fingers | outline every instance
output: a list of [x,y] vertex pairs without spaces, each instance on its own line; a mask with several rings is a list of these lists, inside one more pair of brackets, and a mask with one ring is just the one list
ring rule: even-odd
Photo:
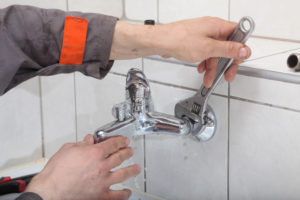
[[109,191],[107,196],[108,196],[110,200],[125,200],[129,199],[129,198],[131,195],[131,191],[128,189],[125,189],[121,190],[113,190]]
[[83,142],[86,142],[88,144],[94,144],[94,139],[93,135],[89,134],[85,136],[83,140]]
[[110,178],[111,183],[113,184],[120,183],[134,176],[138,175],[141,171],[141,167],[137,164],[123,168],[119,169],[111,173]]
[[210,46],[211,50],[209,53],[208,57],[218,57],[233,58],[237,60],[243,60],[248,58],[251,54],[251,49],[243,44],[238,42],[228,41],[222,41],[210,39]]
[[238,65],[239,64],[235,63],[233,64],[232,64],[230,68],[225,72],[225,79],[227,82],[231,82],[233,81],[238,70]]
[[232,22],[218,18],[217,17],[218,23],[213,27],[217,29],[215,32],[219,34],[216,35],[219,36],[214,39],[217,39],[226,40],[232,32],[233,32],[237,25],[237,23],[233,22]]
[[112,169],[122,164],[124,161],[133,156],[133,152],[132,148],[128,147],[128,148],[121,149],[121,150],[117,152],[110,155],[107,159],[107,164],[110,170],[111,169]]
[[202,62],[198,65],[198,69],[197,67],[199,73],[203,73],[206,69],[206,61],[208,60],[206,60]]
[[96,144],[99,148],[101,148],[103,152],[102,153],[104,158],[105,158],[111,154],[117,152],[119,149],[127,147],[130,143],[130,140],[128,138],[121,136],[115,136],[117,137],[112,137],[100,143]]
[[203,81],[206,88],[210,88],[215,78],[217,70],[218,58],[211,58],[206,61],[206,71],[204,76],[204,80]]

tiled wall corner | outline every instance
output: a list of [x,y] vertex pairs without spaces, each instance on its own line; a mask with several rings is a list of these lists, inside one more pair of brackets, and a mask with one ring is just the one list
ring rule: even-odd
[[45,157],[49,158],[55,153],[56,153],[63,144],[69,142],[76,142],[75,100],[74,87],[74,74],[63,74],[47,77],[41,77],[42,101],[43,127],[44,139]]
[[107,15],[110,15],[121,18],[123,15],[123,1],[121,0],[101,0],[97,1],[95,0],[91,1],[73,0],[68,0],[69,10],[72,11],[79,11],[86,12],[99,13]]
[[[157,81],[162,83],[171,84],[180,87],[184,87],[199,90],[203,82],[203,74],[198,74],[196,67],[193,67],[176,64],[147,59],[144,59],[144,71],[147,76],[149,80]],[[228,95],[228,86],[227,82],[223,79],[217,87],[214,92],[218,94]]]
[[[168,199],[227,199],[227,145],[228,123],[227,119],[228,111],[228,107],[227,98],[212,96],[209,103],[214,107],[218,122],[218,128],[216,134],[213,139],[207,142],[198,142],[186,136],[184,137],[155,135],[146,136],[146,170],[147,192]],[[156,110],[160,112],[168,113],[172,115],[174,107],[178,100],[191,96],[194,92],[153,83],[151,83],[152,93]]]
[[229,9],[228,4],[228,0],[185,0],[187,1],[179,0],[171,0],[173,1],[165,0],[159,0],[159,22],[164,23],[190,18],[193,18],[205,16],[212,16],[219,17],[224,19],[228,19],[228,15]]
[[152,19],[157,20],[157,4],[158,0],[149,0],[145,1],[137,0],[125,0],[125,15],[128,19],[133,20],[138,20],[143,21],[147,19]]
[[0,97],[0,163],[0,170],[42,158],[42,139],[41,114],[40,95],[39,78],[34,78],[23,83]]
[[258,200],[273,199],[300,199],[300,194],[299,189],[300,181],[299,177],[300,171],[300,159],[299,155],[300,149],[299,145],[300,139],[299,131],[300,129],[300,113],[271,107],[262,105],[235,100],[231,100],[230,105],[230,147],[229,188],[230,199],[254,199]]
[[287,0],[283,2],[278,0],[267,0],[263,1],[259,0],[253,0],[249,1],[245,0],[230,0],[230,19],[234,21],[238,21],[241,17],[246,16],[251,16],[255,20],[256,26],[254,33],[255,35],[271,37],[299,40],[300,30],[300,24],[297,22],[300,16],[300,12],[297,10],[300,6],[300,1],[296,0]]
[[[111,110],[114,104],[120,103],[125,100],[125,78],[126,77],[112,74],[108,74],[103,80],[99,80],[89,77],[87,77],[79,73],[76,73],[76,97],[77,117],[77,121],[78,139],[81,140],[87,133],[93,134],[96,129],[106,124],[115,120],[111,114]],[[132,159],[124,163],[123,166],[134,163],[138,163],[144,169],[144,155],[143,138],[141,137],[131,141],[131,145],[135,153]],[[141,174],[125,183],[125,184],[143,192],[144,189],[144,176],[143,171]]]

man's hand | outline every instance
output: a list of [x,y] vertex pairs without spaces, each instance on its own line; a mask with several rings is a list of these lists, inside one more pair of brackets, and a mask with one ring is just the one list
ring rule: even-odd
[[111,185],[122,182],[129,178],[137,175],[142,169],[137,165],[134,165],[111,172],[112,169],[120,165],[125,160],[129,158],[133,155],[133,151],[129,146],[129,139],[122,136],[113,137],[95,145],[93,135],[87,135],[83,141],[78,143],[69,143],[64,145],[49,161],[41,173],[35,176],[27,188],[25,192],[33,192],[38,194],[45,200],[53,200],[68,199],[72,200],[93,199],[107,199],[111,200],[128,199],[131,194],[130,190],[113,191],[109,189]]
[[205,70],[204,83],[206,87],[210,87],[212,84],[216,74],[217,68],[218,57],[234,58],[235,62],[234,63],[225,74],[225,79],[230,82],[234,79],[236,73],[238,68],[238,64],[250,56],[251,52],[250,48],[241,43],[229,41],[225,41],[234,30],[237,24],[217,18],[209,17],[204,17],[193,19],[180,21],[163,25],[149,26],[134,25],[119,21],[116,26],[111,53],[111,59],[126,59],[152,55],[160,55],[164,57],[173,57],[180,60],[193,63],[199,61],[198,72],[203,73]]

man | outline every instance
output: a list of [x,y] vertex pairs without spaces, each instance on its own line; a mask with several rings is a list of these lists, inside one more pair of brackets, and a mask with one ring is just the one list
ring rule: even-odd
[[[37,75],[52,75],[60,73],[68,73],[79,71],[86,75],[99,79],[103,78],[109,71],[113,64],[113,60],[134,58],[152,55],[160,55],[164,57],[170,57],[189,62],[200,62],[198,72],[205,72],[204,83],[206,87],[210,87],[216,74],[218,57],[234,58],[235,62],[226,73],[225,77],[227,81],[232,81],[237,71],[238,64],[250,56],[250,49],[241,43],[225,41],[235,28],[237,24],[216,18],[206,17],[180,21],[163,25],[149,26],[129,24],[118,20],[114,17],[97,14],[74,12],[67,12],[51,9],[47,10],[28,6],[11,6],[0,11],[0,94],[3,94],[22,82]],[[108,188],[114,184],[118,183],[138,174],[141,170],[137,164],[111,172],[111,170],[133,155],[133,150],[129,146],[129,139],[121,136],[115,137],[98,144],[94,144],[94,138],[88,134],[82,142],[66,144],[51,158],[43,170],[33,179],[24,193],[17,199],[127,199],[130,195],[130,190],[112,191]]]

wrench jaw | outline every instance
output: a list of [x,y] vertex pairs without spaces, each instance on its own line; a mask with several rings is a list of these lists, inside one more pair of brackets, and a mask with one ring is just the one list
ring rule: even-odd
[[192,111],[193,109],[194,97],[193,97],[186,99],[177,103],[175,107],[175,116],[182,119],[186,119],[190,124],[191,130],[190,132],[193,137],[199,141],[207,141],[211,139],[214,135],[216,131],[217,121],[215,114],[212,108],[208,105],[204,105],[204,107],[200,110],[204,109],[205,110],[197,114]]
[[195,138],[200,141],[207,141],[211,139],[214,135],[217,129],[217,119],[215,114],[211,106],[207,104],[203,119],[203,124],[197,124],[196,128],[194,129],[192,133]]

